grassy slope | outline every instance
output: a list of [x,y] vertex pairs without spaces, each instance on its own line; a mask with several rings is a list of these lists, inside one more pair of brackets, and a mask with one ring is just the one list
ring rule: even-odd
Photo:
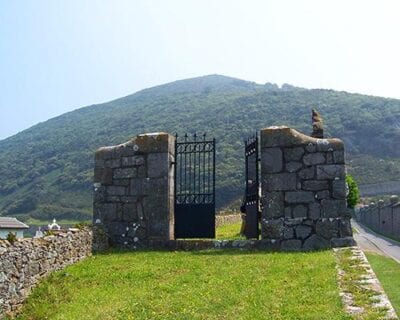
[[375,254],[371,253],[366,253],[367,257],[373,269],[381,283],[390,300],[398,315],[400,315],[400,264],[390,258]]
[[333,319],[349,319],[343,312],[337,288],[335,263],[331,251],[308,253],[270,253],[229,250],[222,251],[172,252],[118,252],[90,257],[84,261],[51,275],[36,288],[28,300],[19,319],[168,319]]

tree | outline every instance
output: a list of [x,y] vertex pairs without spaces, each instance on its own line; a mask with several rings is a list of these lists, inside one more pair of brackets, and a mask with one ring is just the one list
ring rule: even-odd
[[347,174],[346,177],[346,182],[348,190],[347,199],[347,205],[349,208],[353,208],[358,204],[360,199],[359,190],[358,186],[354,179],[351,175]]

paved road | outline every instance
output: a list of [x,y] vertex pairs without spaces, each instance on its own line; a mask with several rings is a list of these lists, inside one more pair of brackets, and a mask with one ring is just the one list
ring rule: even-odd
[[358,231],[353,233],[354,238],[363,251],[370,251],[385,255],[390,257],[400,263],[400,242],[389,239],[374,232],[368,228],[352,220],[351,222],[353,227]]

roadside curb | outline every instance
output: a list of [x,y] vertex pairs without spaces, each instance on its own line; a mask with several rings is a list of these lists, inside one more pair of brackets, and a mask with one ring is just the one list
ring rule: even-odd
[[358,246],[346,248],[337,248],[333,249],[337,264],[340,293],[346,312],[357,319],[372,314],[376,315],[377,319],[399,319],[381,284],[377,278],[364,253]]

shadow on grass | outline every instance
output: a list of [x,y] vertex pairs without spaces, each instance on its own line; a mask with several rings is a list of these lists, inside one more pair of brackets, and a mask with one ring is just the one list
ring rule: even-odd
[[129,249],[110,249],[106,251],[93,253],[93,256],[120,255],[125,255],[135,253],[139,254],[154,253],[164,254],[177,253],[183,253],[200,256],[218,256],[241,255],[260,255],[269,254],[273,255],[280,254],[302,255],[307,254],[311,254],[319,252],[326,252],[332,249],[322,249],[310,251],[277,251],[257,249],[241,248],[219,248],[205,249],[183,250],[154,249],[146,249],[131,250]]

